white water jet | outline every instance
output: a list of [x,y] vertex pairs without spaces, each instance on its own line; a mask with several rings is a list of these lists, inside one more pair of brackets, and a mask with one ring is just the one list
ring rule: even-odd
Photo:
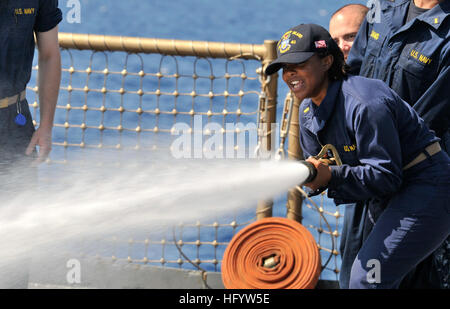
[[[97,166],[90,164],[69,168],[61,178],[54,180],[60,185],[54,186],[44,186],[45,190],[27,190],[20,192],[11,192],[7,201],[3,200],[0,210],[0,262],[7,267],[33,251],[57,249],[59,245],[78,240],[84,237],[97,237],[126,231],[143,229],[150,230],[181,222],[193,222],[249,209],[255,208],[257,201],[275,197],[302,182],[310,175],[305,165],[290,161],[222,160],[218,161],[206,160],[178,160],[162,159],[149,162],[145,160],[133,158],[131,164]],[[0,265],[0,282],[11,279],[1,276],[2,268]]]

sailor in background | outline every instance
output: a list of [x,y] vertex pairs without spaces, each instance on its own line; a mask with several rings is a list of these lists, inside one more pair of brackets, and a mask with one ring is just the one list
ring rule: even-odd
[[330,34],[344,54],[345,61],[347,61],[348,56],[354,41],[361,25],[366,16],[368,9],[367,7],[361,4],[349,4],[340,8],[332,14],[329,23],[329,30]]
[[[449,153],[450,149],[450,102],[449,98],[450,72],[449,66],[450,60],[450,42],[449,38],[450,24],[450,0],[385,0],[376,1],[362,24],[351,50],[347,61],[351,68],[351,73],[382,80],[404,100],[412,106],[430,129],[441,139],[440,143],[443,150]],[[418,266],[415,271],[407,276],[401,285],[406,288],[450,288],[450,244],[448,238],[438,250]],[[354,225],[351,229],[366,236],[384,207],[382,203],[378,205],[374,203],[368,210],[364,209],[355,214],[353,219]],[[362,214],[367,213],[364,231],[358,230],[358,222],[365,219]]]
[[[62,14],[59,8],[57,0],[0,0],[0,7],[0,183],[0,195],[3,203],[7,198],[12,198],[36,183],[37,170],[35,166],[46,159],[51,149],[53,120],[58,96],[61,73],[61,61],[58,40],[58,30],[57,26],[62,19]],[[1,280],[6,286],[0,286],[0,288],[26,288],[28,284],[28,257],[16,258],[12,265],[9,261],[0,261],[0,275],[3,279],[8,278],[9,282]],[[37,42],[39,71],[38,80],[40,116],[39,128],[35,130],[27,101],[25,97],[27,84],[30,80],[35,47],[34,34]],[[39,146],[39,153],[36,152],[36,146]],[[20,207],[27,205],[16,205]]]
[[[46,159],[51,149],[51,142],[53,121],[59,89],[61,70],[61,63],[58,39],[58,32],[57,25],[62,19],[62,14],[59,8],[57,0],[36,0],[32,1],[18,0],[0,1],[0,143],[0,161],[2,168],[10,169],[12,163],[20,161],[36,152],[35,146],[39,146],[39,153],[36,157],[34,163],[40,163]],[[39,52],[38,59],[39,73],[38,80],[40,115],[40,127],[35,131],[25,94],[26,86],[30,79],[35,46],[34,33],[36,37],[37,47]]]
[[328,197],[333,198],[336,204],[349,203],[377,198],[386,201],[386,206],[374,227],[360,249],[352,267],[349,288],[398,288],[403,277],[432,252],[449,236],[450,228],[450,159],[446,153],[440,150],[439,140],[412,108],[384,83],[377,80],[348,75],[342,52],[326,30],[318,25],[302,24],[291,29],[283,35],[277,50],[278,57],[264,71],[269,75],[283,68],[283,79],[297,98],[303,101],[300,107],[300,141],[305,157],[316,155],[325,144],[333,144],[337,148],[343,164],[339,166],[330,166],[311,157],[307,158],[317,169],[317,177],[307,186],[314,190],[328,186]]
[[425,122],[441,139],[441,145],[448,154],[450,145],[450,106],[448,85],[450,84],[450,42],[449,38],[450,24],[450,1],[428,0],[396,0],[394,1],[379,1],[381,8],[376,12],[372,10],[368,13],[375,15],[370,18],[366,18],[359,31],[349,55],[348,62],[351,68],[351,72],[363,76],[382,80],[386,83],[418,112]]

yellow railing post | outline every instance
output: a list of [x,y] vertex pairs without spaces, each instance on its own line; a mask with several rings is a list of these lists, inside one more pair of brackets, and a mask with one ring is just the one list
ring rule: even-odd
[[[299,133],[299,107],[301,102],[296,98],[294,97],[293,107],[290,126],[289,128],[288,143],[288,158],[292,160],[300,160],[303,156],[302,151],[300,146]],[[294,220],[301,223],[302,219],[302,208],[303,196],[299,191],[295,189],[291,189],[288,193],[287,200],[287,218]]]
[[[278,74],[274,74],[270,76],[270,78],[264,75],[265,80],[263,80],[262,85],[266,97],[267,103],[265,111],[264,111],[262,120],[264,124],[265,131],[261,140],[261,149],[266,152],[272,150],[272,134],[276,132],[272,132],[272,124],[276,123],[277,88]],[[277,57],[276,49],[277,41],[266,40],[264,43],[266,49],[262,64],[264,69]],[[273,201],[269,200],[259,201],[257,206],[256,215],[257,220],[272,216]]]

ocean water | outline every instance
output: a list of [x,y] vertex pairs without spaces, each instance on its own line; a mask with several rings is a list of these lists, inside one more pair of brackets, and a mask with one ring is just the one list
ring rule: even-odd
[[80,0],[81,10],[80,23],[71,22],[69,14],[72,8],[70,5],[75,1],[59,0],[59,5],[64,14],[64,19],[60,26],[60,31],[82,33],[90,33],[110,35],[143,36],[148,37],[233,42],[253,43],[258,44],[267,39],[277,40],[289,28],[301,23],[315,23],[328,28],[328,22],[333,12],[345,4],[354,3],[366,3],[362,1],[328,0],[309,1],[305,0],[222,0],[191,0],[187,1],[179,0],[166,1],[162,0],[130,0],[126,1],[112,0]]
[[[366,3],[362,1],[324,0],[311,1],[301,0],[221,0],[175,0],[171,1],[163,0],[79,0],[80,18],[79,22],[71,19],[74,1],[60,0],[59,5],[63,13],[63,20],[58,27],[60,32],[86,33],[103,35],[132,36],[172,39],[246,43],[261,44],[266,40],[278,40],[284,32],[293,26],[302,23],[315,23],[328,28],[328,22],[333,12],[343,5],[351,3]],[[274,216],[285,216],[285,195],[275,198]],[[282,101],[288,90],[280,78],[278,91],[279,95],[277,112],[278,120],[282,112]],[[83,68],[88,66],[89,60],[84,53],[72,53],[73,61]],[[54,140],[58,141],[64,138],[64,131],[54,130]],[[335,274],[330,271],[323,273],[322,278],[336,280]],[[58,110],[55,118],[59,121],[63,121],[65,114],[63,110]],[[135,61],[131,65],[130,71],[139,72],[139,61]],[[209,92],[209,85],[199,85],[199,92]],[[56,148],[50,157],[55,158],[62,155]],[[67,93],[61,92],[60,97],[60,102],[64,102],[67,98]],[[159,63],[146,63],[146,68],[158,67]],[[325,199],[325,203],[332,211],[334,204],[329,200]],[[119,116],[111,116],[110,123],[117,123]],[[122,64],[116,64],[112,57],[111,66],[117,65],[119,69]],[[242,220],[244,221],[254,214],[247,213]],[[201,64],[200,69],[208,70],[207,64]],[[78,139],[77,133],[73,131],[72,139]],[[111,86],[119,88],[120,81],[117,82]],[[29,84],[35,85],[35,75]],[[67,78],[63,77],[62,86],[67,82]],[[78,119],[69,119],[73,122],[81,121]],[[95,141],[95,137],[90,137],[91,141]],[[327,258],[329,254],[325,254],[322,258]],[[131,124],[135,119],[128,120]],[[96,83],[102,83],[101,78]],[[72,102],[78,99],[74,96]],[[54,164],[51,168],[58,168]],[[84,100],[80,95],[79,100]],[[173,86],[167,85],[168,89]],[[329,243],[325,246],[330,247]]]

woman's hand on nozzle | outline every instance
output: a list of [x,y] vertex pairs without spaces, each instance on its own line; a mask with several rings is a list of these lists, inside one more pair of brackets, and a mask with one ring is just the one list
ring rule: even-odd
[[309,162],[314,165],[317,171],[317,175],[314,179],[314,180],[308,183],[304,184],[306,186],[315,191],[320,188],[326,187],[331,179],[331,168],[326,164],[318,160],[313,157],[309,157],[306,161]]

